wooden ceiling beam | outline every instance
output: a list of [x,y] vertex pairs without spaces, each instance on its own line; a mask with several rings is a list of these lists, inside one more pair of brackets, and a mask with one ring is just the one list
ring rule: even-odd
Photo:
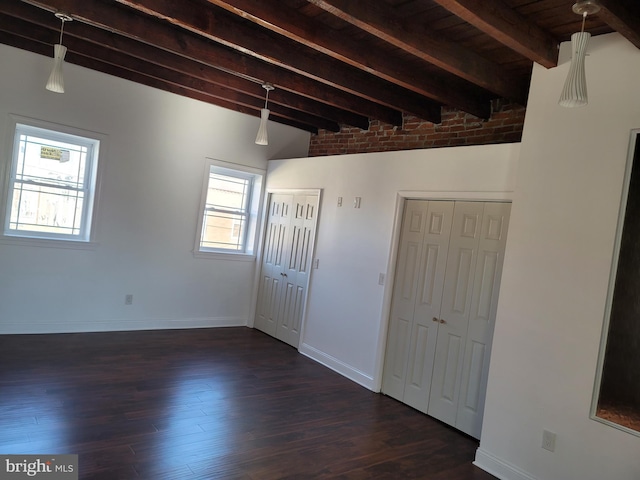
[[400,111],[364,99],[294,73],[280,67],[269,65],[254,58],[239,53],[191,33],[170,28],[155,19],[94,0],[22,0],[28,3],[53,12],[58,11],[68,12],[76,20],[154,46],[208,65],[251,78],[260,83],[269,81],[277,87],[327,104],[394,125],[402,125],[402,115]]
[[630,10],[624,3],[619,0],[599,0],[602,7],[597,17],[602,20],[632,43],[636,47],[640,48],[640,12],[640,8],[636,6],[636,11]]
[[[65,62],[93,70],[158,89],[214,105],[251,116],[259,117],[259,110],[240,105],[180,86],[130,70],[109,64],[97,59],[81,55],[69,50],[65,58]],[[47,56],[52,56],[52,45],[11,33],[0,27],[0,43],[8,45],[35,53]],[[319,132],[316,127],[276,115],[271,115],[269,120],[313,133]],[[43,78],[43,89],[47,78]]]
[[433,0],[438,4],[508,47],[535,62],[548,68],[557,67],[559,42],[547,32],[521,15],[501,0]]
[[431,99],[389,83],[317,52],[305,46],[278,36],[270,35],[263,29],[255,27],[222,10],[194,2],[186,9],[183,4],[170,0],[115,0],[120,3],[147,15],[169,22],[176,26],[273,65],[283,68],[344,91],[384,105],[390,108],[409,112],[436,123],[440,121],[441,102],[437,103]]
[[312,4],[376,37],[444,70],[495,93],[523,104],[525,103],[527,86],[520,79],[515,79],[499,65],[453,42],[445,41],[425,29],[420,23],[401,18],[395,13],[392,7],[383,2],[374,2],[367,0],[307,0]]
[[[175,54],[84,24],[77,22],[66,29],[65,38],[76,37],[139,59],[193,77],[252,96],[263,103],[265,92],[259,84]],[[332,120],[320,128],[331,129],[340,123],[367,129],[369,124],[366,117],[343,110],[282,90],[277,90],[270,93],[270,105],[278,104],[282,106],[324,119]],[[59,30],[59,21],[48,12],[22,2],[0,3],[0,12],[31,23],[56,30]]]
[[[476,92],[466,91],[462,81],[454,85],[441,79],[425,69],[414,68],[376,51],[362,48],[362,44],[330,28],[320,28],[319,24],[312,19],[288,7],[278,0],[207,0],[212,4],[240,17],[249,20],[262,27],[368,73],[439,102],[454,106],[462,110],[480,112],[484,106],[479,106],[476,96]],[[501,83],[494,82],[495,78],[488,79],[485,86],[509,85],[508,91],[494,93],[507,95],[516,91],[514,87],[520,81],[510,77],[506,72],[500,72]]]

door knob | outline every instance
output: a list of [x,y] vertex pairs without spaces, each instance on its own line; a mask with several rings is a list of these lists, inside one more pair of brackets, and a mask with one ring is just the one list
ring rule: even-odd
[[432,319],[433,322],[438,322],[439,321],[438,318],[434,317]]
[[442,324],[444,324],[447,322],[443,319],[441,319],[438,321]]

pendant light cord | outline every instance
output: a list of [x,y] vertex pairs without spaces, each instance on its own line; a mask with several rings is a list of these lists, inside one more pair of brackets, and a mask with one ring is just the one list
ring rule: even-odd
[[63,35],[65,20],[63,19],[61,19],[62,24],[61,26],[60,39],[59,44],[62,44]]

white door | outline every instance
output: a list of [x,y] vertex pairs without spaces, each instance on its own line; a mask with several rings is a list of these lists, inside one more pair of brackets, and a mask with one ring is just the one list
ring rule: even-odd
[[499,290],[511,205],[503,203],[485,203],[483,220],[475,271],[469,321],[464,357],[458,408],[455,427],[476,438],[480,438],[488,373],[490,353],[497,307]]
[[254,326],[259,329],[293,346],[298,347],[302,320],[311,266],[318,207],[318,195],[270,194],[269,212],[265,234],[256,315]]
[[382,386],[383,392],[478,438],[481,430],[490,348],[511,204],[497,203],[408,200],[405,205],[392,301]]
[[446,265],[447,252],[454,202],[408,200],[405,205],[393,298],[383,379],[383,392],[423,412],[427,411],[438,324],[435,320],[439,313],[442,294],[442,280]]
[[484,204],[477,202],[456,202],[450,239],[441,310],[439,317],[439,326],[434,365],[433,378],[428,410],[429,414],[451,425],[455,425],[457,410],[463,359],[473,287],[473,283]]
[[300,331],[312,259],[312,250],[317,214],[318,197],[314,195],[296,195],[293,199],[293,205],[287,244],[285,249],[286,255],[284,269],[282,273],[283,279],[280,312],[275,337],[297,348],[300,338]]
[[277,324],[280,310],[280,300],[282,289],[285,255],[289,232],[290,215],[293,196],[288,194],[271,194],[263,251],[256,316],[254,326],[272,336],[276,336]]

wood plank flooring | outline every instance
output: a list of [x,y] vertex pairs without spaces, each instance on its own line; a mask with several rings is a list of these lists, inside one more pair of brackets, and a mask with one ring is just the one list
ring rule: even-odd
[[388,479],[487,480],[495,478],[471,465],[478,442],[388,397],[371,392],[298,353],[295,349],[250,328],[222,328],[214,329],[40,335],[0,335],[0,454],[79,454],[80,479],[208,480],[213,479]]

